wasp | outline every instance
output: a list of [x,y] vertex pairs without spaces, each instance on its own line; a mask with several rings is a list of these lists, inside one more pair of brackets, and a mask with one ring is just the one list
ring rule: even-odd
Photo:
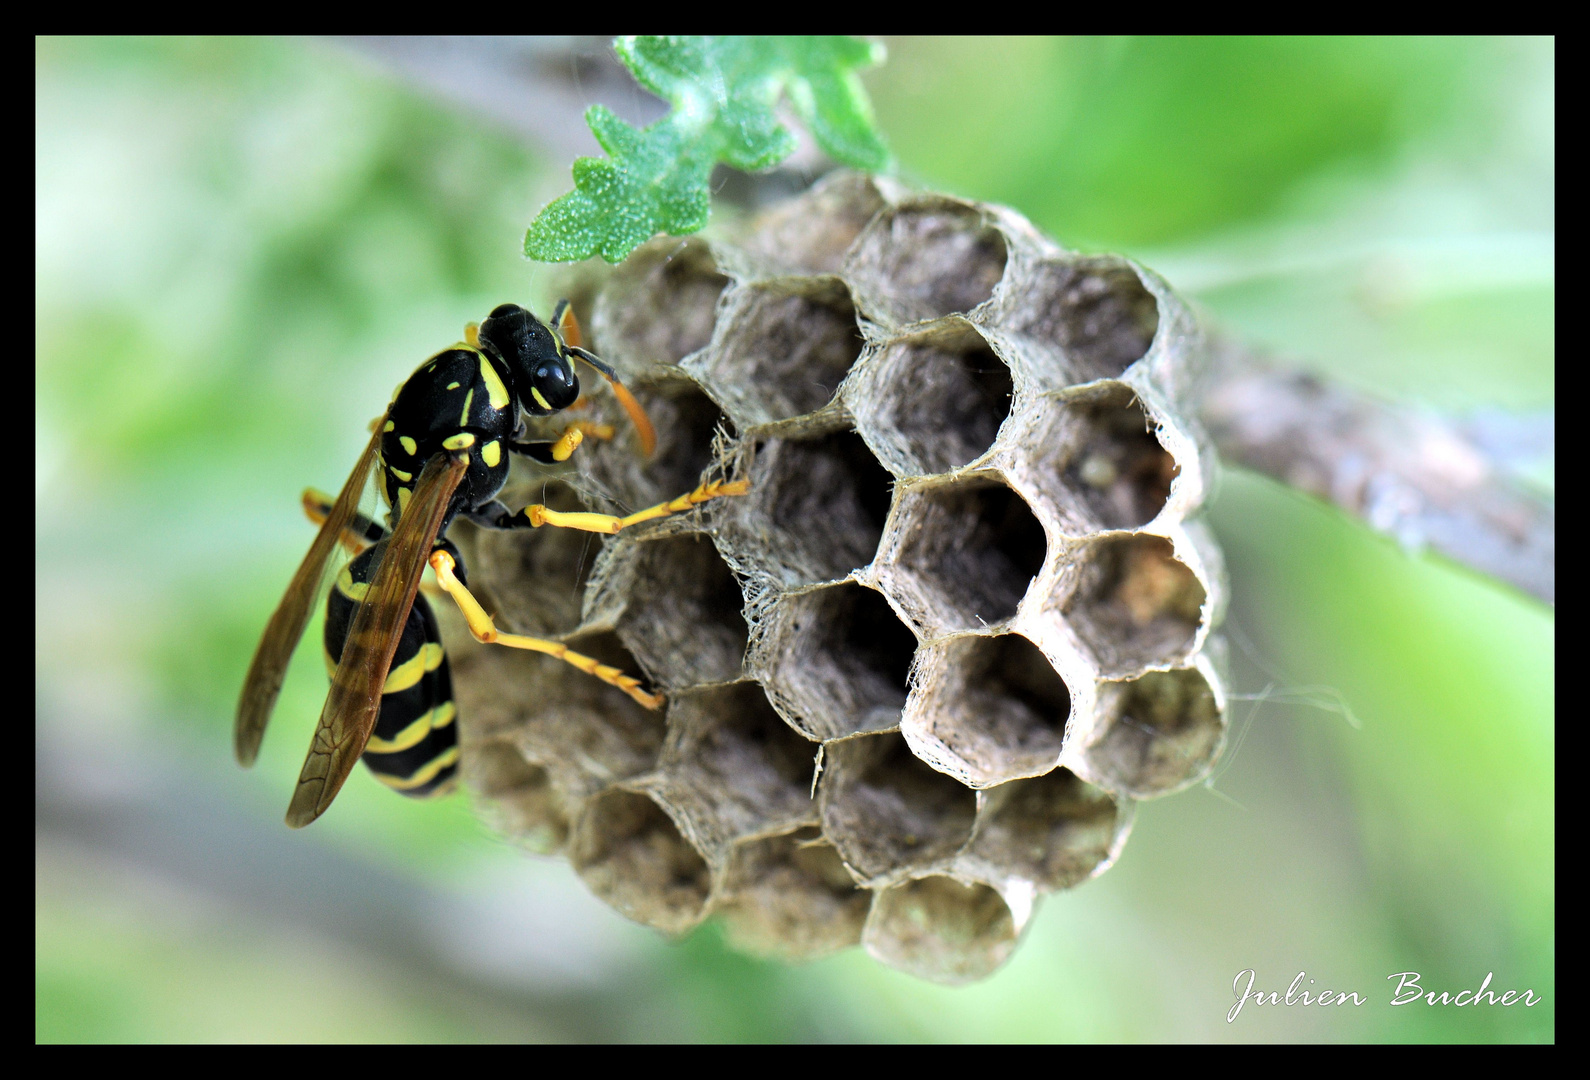
[[[561,513],[536,504],[514,511],[498,500],[515,453],[544,464],[566,461],[587,435],[611,437],[606,426],[576,420],[552,441],[526,441],[526,417],[547,417],[573,406],[581,394],[576,359],[603,375],[634,425],[643,453],[651,453],[656,437],[643,409],[610,366],[581,346],[578,323],[565,299],[546,323],[518,304],[499,305],[481,324],[466,327],[466,340],[433,355],[399,386],[336,499],[311,490],[304,495],[305,511],[321,528],[264,631],[242,688],[234,734],[236,756],[245,767],[254,763],[290,659],[305,629],[331,558],[343,546],[356,554],[336,577],[327,597],[324,649],[332,684],[287,812],[287,825],[300,828],[324,814],[361,756],[378,780],[408,796],[434,796],[451,789],[458,766],[457,722],[448,666],[435,617],[419,588],[426,566],[462,613],[473,637],[480,642],[549,654],[621,690],[647,708],[658,709],[664,698],[643,689],[639,679],[552,641],[502,632],[468,589],[461,555],[445,533],[459,515],[488,529],[559,527],[608,534],[747,490],[746,481],[704,483],[692,492],[625,517],[594,513]],[[384,525],[357,510],[373,472],[387,513]]]

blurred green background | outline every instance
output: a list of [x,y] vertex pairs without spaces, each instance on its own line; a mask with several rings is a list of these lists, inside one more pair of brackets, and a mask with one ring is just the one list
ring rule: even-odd
[[[38,1040],[1088,1040],[1533,1041],[1554,1039],[1554,612],[1434,559],[1412,557],[1339,514],[1251,476],[1228,472],[1210,512],[1233,576],[1233,668],[1239,691],[1230,749],[1211,785],[1143,806],[1119,863],[1100,879],[1046,901],[1012,962],[981,985],[944,989],[884,969],[859,950],[797,968],[734,955],[711,925],[679,944],[628,923],[586,893],[565,863],[523,857],[476,824],[464,799],[411,805],[356,772],[331,815],[303,834],[279,823],[325,683],[311,649],[294,668],[259,768],[245,774],[231,761],[229,716],[258,631],[311,537],[296,504],[303,485],[339,486],[392,384],[500,301],[548,302],[555,272],[518,257],[524,229],[541,204],[567,187],[569,161],[413,87],[342,45],[317,41],[41,39],[36,42],[36,1030]],[[1137,256],[1246,336],[1353,384],[1466,417],[1525,416],[1524,433],[1549,448],[1554,388],[1554,43],[1545,39],[901,39],[866,80],[907,179],[1014,206],[1068,245]],[[1284,991],[1295,975],[1369,998],[1363,1008],[1253,1008],[1227,1024],[1234,976],[1253,968],[1257,987]],[[1389,1006],[1389,974],[1414,970],[1426,989],[1531,988],[1545,1000],[1532,1008]],[[1550,485],[1551,461],[1522,462]]]

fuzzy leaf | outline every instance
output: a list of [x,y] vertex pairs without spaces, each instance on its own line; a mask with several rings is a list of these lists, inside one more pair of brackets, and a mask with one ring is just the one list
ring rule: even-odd
[[632,127],[603,106],[591,106],[585,117],[608,158],[578,158],[572,171],[576,188],[542,209],[526,234],[525,254],[540,261],[571,261],[597,255],[615,264],[657,232],[682,235],[700,230],[708,221],[711,171],[717,161],[750,172],[770,169],[795,149],[795,137],[778,119],[776,108],[784,95],[826,154],[843,163],[872,171],[887,168],[890,155],[872,125],[871,109],[855,69],[882,62],[883,46],[848,37],[638,37],[619,38],[614,49],[642,86],[673,104],[671,113],[643,130]]

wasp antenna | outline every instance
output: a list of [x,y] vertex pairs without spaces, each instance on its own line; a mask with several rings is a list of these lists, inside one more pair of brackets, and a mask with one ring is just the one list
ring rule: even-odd
[[654,451],[656,444],[655,430],[641,404],[622,383],[612,367],[581,347],[569,346],[568,351],[598,371],[608,381],[620,403],[628,415],[636,431],[644,454],[649,457]]
[[569,300],[561,299],[553,311],[552,323],[568,346],[576,349],[583,344],[583,335]]

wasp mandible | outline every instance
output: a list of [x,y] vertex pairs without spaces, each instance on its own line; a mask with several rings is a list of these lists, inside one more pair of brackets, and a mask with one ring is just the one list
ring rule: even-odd
[[[560,513],[536,503],[514,512],[496,498],[508,477],[510,455],[519,454],[542,463],[565,462],[595,425],[575,421],[554,441],[525,441],[525,416],[548,417],[572,406],[580,395],[576,358],[603,375],[635,426],[643,451],[650,454],[656,437],[643,409],[607,364],[581,346],[578,325],[566,300],[559,302],[549,323],[517,304],[500,305],[459,343],[428,358],[398,389],[337,498],[305,493],[305,510],[321,529],[265,629],[242,689],[235,726],[235,753],[244,767],[254,763],[291,656],[306,627],[325,570],[339,545],[359,552],[336,578],[327,598],[325,653],[332,684],[287,813],[290,827],[305,826],[326,811],[360,757],[384,784],[410,796],[433,796],[450,788],[458,765],[457,727],[448,666],[434,614],[418,589],[425,566],[431,566],[440,587],[458,605],[476,641],[550,654],[617,688],[652,710],[664,701],[633,677],[553,641],[500,632],[467,587],[465,566],[445,532],[458,515],[490,529],[560,527],[609,534],[725,496],[744,494],[746,481],[705,483],[686,495],[624,517],[593,513]],[[384,526],[357,511],[369,477],[376,470],[379,492],[388,509]]]

